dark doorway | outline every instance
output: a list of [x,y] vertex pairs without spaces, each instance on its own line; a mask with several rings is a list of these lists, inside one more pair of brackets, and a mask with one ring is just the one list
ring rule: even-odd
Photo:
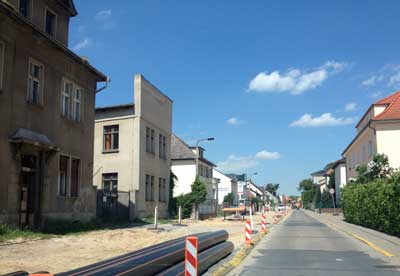
[[37,200],[36,198],[38,186],[38,160],[37,156],[31,155],[22,155],[21,158],[20,192],[19,219],[19,223],[22,228],[30,228],[34,227],[36,223],[35,212],[36,211],[35,204]]

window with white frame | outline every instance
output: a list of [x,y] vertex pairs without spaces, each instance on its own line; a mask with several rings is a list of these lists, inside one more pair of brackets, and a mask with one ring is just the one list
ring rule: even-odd
[[159,202],[166,202],[167,197],[166,184],[166,179],[164,178],[159,178]]
[[154,201],[154,176],[148,175],[146,173],[145,178],[145,200],[148,201]]
[[44,66],[38,62],[32,59],[29,60],[28,85],[28,93],[27,98],[28,102],[35,104],[42,104],[43,92],[43,76]]
[[66,155],[59,155],[59,181],[58,194],[61,196],[65,196],[78,197],[79,190],[80,174],[80,159],[76,158],[72,158]]
[[59,161],[59,185],[58,194],[61,196],[65,196],[67,195],[67,191],[69,179],[69,164],[70,160],[69,157],[61,155],[60,154]]
[[4,89],[3,88],[3,82],[4,70],[4,66],[5,60],[4,62],[5,52],[5,43],[1,41],[0,42],[0,90]]
[[82,105],[81,105],[83,90],[77,85],[73,82],[65,79],[63,81],[61,97],[61,114],[66,117],[77,122],[81,122],[81,115]]

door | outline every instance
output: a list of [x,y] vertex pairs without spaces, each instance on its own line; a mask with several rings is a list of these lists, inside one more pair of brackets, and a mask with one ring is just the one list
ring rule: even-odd
[[35,217],[34,219],[35,211],[35,201],[38,177],[37,162],[36,156],[28,155],[23,155],[21,162],[20,193],[19,216],[19,222],[21,227],[23,228],[27,227],[32,228],[35,223]]

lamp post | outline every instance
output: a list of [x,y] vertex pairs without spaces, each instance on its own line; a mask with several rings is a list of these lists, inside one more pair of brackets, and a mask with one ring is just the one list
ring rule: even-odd
[[203,141],[212,141],[216,139],[213,137],[208,137],[210,138],[201,139],[197,140],[196,143],[196,177],[198,176],[199,172],[198,168],[199,158],[199,143]]

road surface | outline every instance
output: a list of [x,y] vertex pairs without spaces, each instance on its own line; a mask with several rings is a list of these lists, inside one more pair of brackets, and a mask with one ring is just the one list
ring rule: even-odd
[[385,262],[385,258],[366,245],[343,233],[333,229],[313,218],[301,210],[295,210],[289,217],[280,224],[276,225],[269,235],[259,243],[252,252],[237,269],[230,273],[231,276],[244,275],[252,275],[257,276],[264,275],[295,276],[332,275],[364,275],[377,275],[381,276],[392,275],[400,276],[400,268]]

